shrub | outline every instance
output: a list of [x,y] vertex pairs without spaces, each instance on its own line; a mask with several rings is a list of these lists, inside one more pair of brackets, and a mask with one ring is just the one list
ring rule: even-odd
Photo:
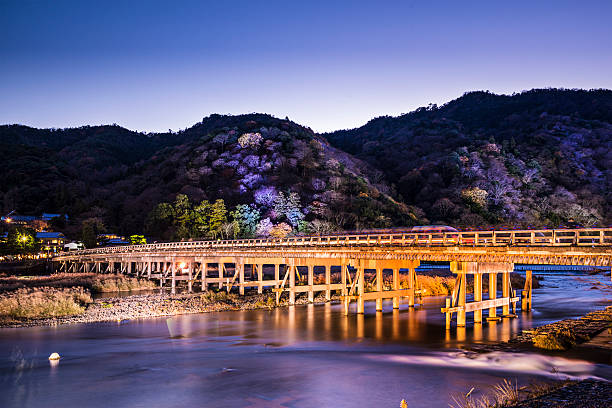
[[13,292],[0,295],[0,316],[3,320],[8,318],[25,319],[45,318],[67,316],[82,314],[85,310],[85,306],[93,301],[89,293],[82,288],[67,288],[59,289],[48,287],[40,288],[25,288],[19,289]]
[[568,329],[556,329],[558,330],[536,332],[536,333],[532,339],[532,342],[535,347],[547,350],[566,350],[588,339],[587,337],[576,334]]
[[156,284],[152,281],[119,275],[111,274],[105,275],[101,275],[93,273],[59,273],[48,276],[30,277],[4,277],[0,278],[0,292],[5,291],[9,291],[21,288],[28,288],[47,287],[60,288],[81,287],[97,292],[110,292],[134,290],[151,289],[156,288]]

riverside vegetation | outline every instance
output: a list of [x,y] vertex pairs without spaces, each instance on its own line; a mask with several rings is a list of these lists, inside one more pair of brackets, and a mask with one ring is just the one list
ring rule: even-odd
[[585,380],[577,381],[561,380],[553,382],[537,382],[520,388],[514,381],[505,379],[500,383],[492,386],[484,390],[484,394],[479,397],[473,397],[474,387],[465,394],[454,396],[450,408],[557,408],[561,407],[568,408],[597,408],[611,406],[612,402],[612,383],[598,380]]
[[72,274],[62,273],[49,276],[4,276],[0,277],[0,324],[9,325],[37,319],[54,318],[79,315],[83,314],[89,305],[94,303],[90,293],[98,293],[142,290],[155,288],[155,284],[151,281],[116,275],[101,275],[90,273],[82,273]]

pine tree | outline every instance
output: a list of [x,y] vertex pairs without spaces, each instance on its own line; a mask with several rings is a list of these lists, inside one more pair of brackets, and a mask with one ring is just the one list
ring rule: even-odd
[[209,230],[212,236],[215,238],[222,232],[222,228],[223,224],[227,223],[227,210],[223,199],[217,199],[214,204],[212,204],[210,217],[209,220]]

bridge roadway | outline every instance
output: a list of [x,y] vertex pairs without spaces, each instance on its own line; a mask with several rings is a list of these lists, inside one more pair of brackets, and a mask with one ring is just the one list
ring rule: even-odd
[[[484,231],[434,233],[391,233],[295,237],[280,239],[255,239],[177,242],[100,248],[62,253],[52,259],[58,272],[74,272],[121,273],[138,277],[158,280],[161,288],[169,284],[173,294],[180,282],[186,282],[186,289],[190,292],[198,286],[203,292],[213,287],[230,291],[235,287],[241,295],[249,287],[256,287],[259,294],[268,287],[275,293],[277,305],[283,293],[288,293],[290,304],[294,304],[297,293],[307,292],[309,301],[313,301],[315,292],[324,292],[328,301],[332,291],[340,291],[346,315],[351,301],[357,301],[357,313],[364,313],[364,301],[376,300],[376,311],[382,311],[383,299],[393,298],[393,308],[399,308],[400,298],[407,297],[410,306],[414,306],[416,297],[425,293],[419,287],[415,270],[423,260],[450,262],[451,271],[456,274],[455,288],[442,311],[446,316],[446,327],[450,328],[452,316],[457,313],[457,326],[466,326],[466,313],[473,312],[474,322],[483,322],[483,310],[488,310],[487,321],[500,320],[496,308],[502,307],[501,317],[514,317],[520,294],[511,287],[510,276],[515,264],[526,264],[612,266],[612,228],[604,229]],[[527,271],[525,287],[520,292],[522,309],[531,309],[531,271]],[[473,301],[467,302],[467,279],[473,279]],[[488,298],[483,300],[483,277],[488,274]],[[497,275],[501,275],[501,297],[498,297]]]

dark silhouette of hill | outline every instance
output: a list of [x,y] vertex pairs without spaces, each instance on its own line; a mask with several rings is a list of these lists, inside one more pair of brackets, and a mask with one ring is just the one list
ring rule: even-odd
[[[71,221],[66,230],[77,237],[83,220],[100,219],[109,230],[123,234],[142,233],[150,212],[160,203],[174,201],[178,194],[185,194],[194,205],[204,200],[212,202],[222,198],[228,211],[239,205],[252,205],[263,220],[269,217],[271,224],[294,221],[293,230],[327,230],[340,227],[349,229],[414,224],[418,218],[418,210],[409,208],[393,199],[393,191],[384,182],[382,174],[363,162],[329,145],[327,141],[306,128],[289,121],[262,114],[233,116],[212,115],[192,127],[177,133],[143,134],[115,126],[84,127],[73,129],[36,129],[16,125],[0,126],[0,149],[5,159],[0,186],[1,202],[4,213],[14,210],[24,214],[39,214],[44,211],[69,214]],[[177,238],[172,229],[165,231],[150,226],[149,232],[161,238]],[[274,204],[275,197],[282,193],[288,197],[292,191],[291,208],[278,209],[288,203]]]
[[323,135],[334,145],[370,163],[383,171],[388,181],[396,185],[399,193],[405,203],[420,206],[430,220],[467,226],[480,226],[506,224],[529,226],[552,226],[574,222],[585,225],[610,224],[611,220],[612,140],[612,90],[590,90],[537,89],[510,96],[481,92],[471,92],[440,107],[434,105],[397,117],[379,117],[356,129],[339,131]]
[[[108,230],[125,234],[146,232],[157,239],[193,237],[199,230],[184,232],[185,216],[178,213],[185,194],[195,214],[199,204],[223,199],[227,211],[239,208],[253,225],[238,235],[253,234],[256,226],[289,224],[293,232],[324,232],[333,229],[355,229],[413,225],[419,223],[436,222],[465,227],[512,226],[603,225],[611,224],[612,183],[612,92],[607,90],[572,90],[544,89],[509,96],[473,91],[440,107],[432,105],[398,117],[377,117],[360,128],[319,135],[298,124],[263,114],[209,116],[196,125],[179,132],[144,134],[113,125],[60,129],[36,129],[19,125],[0,126],[0,151],[3,161],[0,183],[0,204],[4,214],[14,210],[20,214],[65,213],[71,218],[64,231],[77,238],[84,220],[97,227],[100,220]],[[168,207],[159,207],[159,203],[175,203]]]

